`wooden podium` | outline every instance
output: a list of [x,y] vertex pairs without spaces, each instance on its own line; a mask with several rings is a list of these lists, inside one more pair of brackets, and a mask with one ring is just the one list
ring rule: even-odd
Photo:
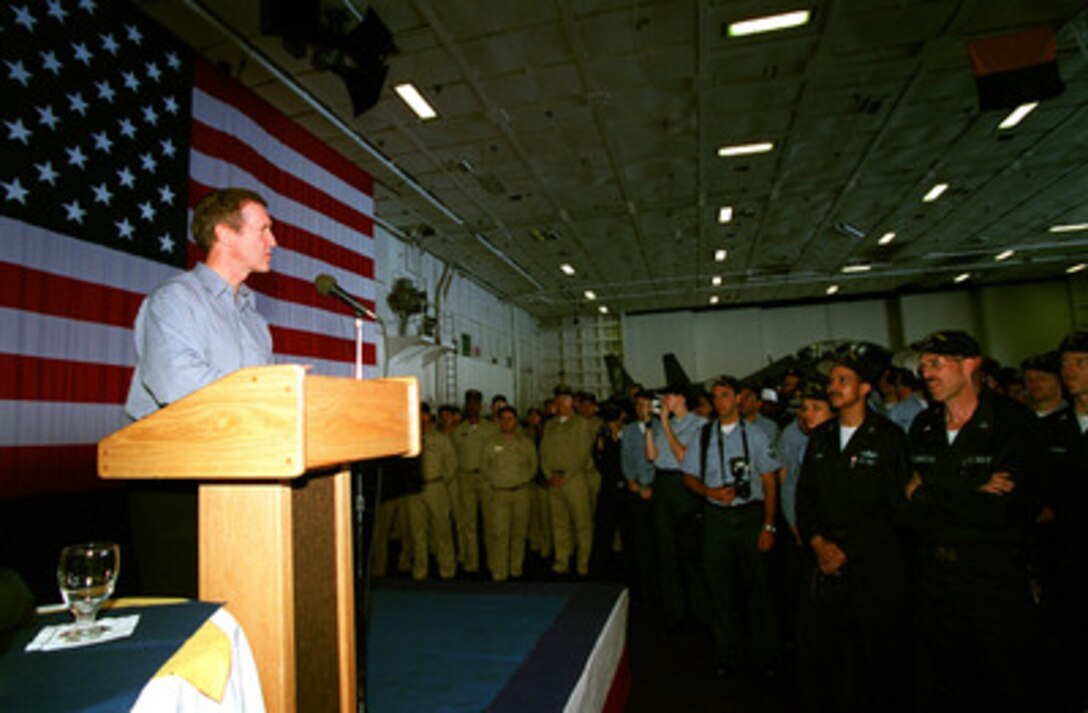
[[418,385],[414,378],[360,380],[307,375],[301,366],[285,365],[242,369],[101,440],[98,449],[99,476],[108,479],[186,479],[199,481],[199,593],[201,600],[225,602],[243,626],[254,652],[269,712],[356,710],[356,658],[350,462],[389,455],[419,454]]

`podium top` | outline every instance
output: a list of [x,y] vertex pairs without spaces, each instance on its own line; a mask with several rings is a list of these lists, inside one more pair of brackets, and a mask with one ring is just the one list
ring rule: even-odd
[[243,368],[102,439],[98,445],[98,476],[108,479],[198,479],[205,480],[290,479],[311,471],[376,457],[419,454],[419,383],[413,378],[360,380],[307,374],[299,364]]

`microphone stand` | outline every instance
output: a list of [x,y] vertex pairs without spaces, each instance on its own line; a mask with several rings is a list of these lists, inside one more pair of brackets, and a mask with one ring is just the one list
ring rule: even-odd
[[[373,529],[376,522],[377,509],[380,505],[383,468],[381,464],[371,465],[357,462],[352,468],[353,479],[355,540],[357,546],[354,550],[356,586],[355,590],[357,669],[357,694],[356,709],[358,713],[365,713],[367,686],[367,635],[369,627],[370,571],[373,542]],[[354,376],[356,380],[363,380],[363,333],[365,313],[356,310],[354,319],[355,341],[355,355]],[[370,523],[371,537],[367,538],[365,517],[368,491],[368,484],[375,514]],[[385,334],[384,325],[376,315],[375,320]],[[367,478],[368,473],[374,475],[372,479]]]
[[363,380],[363,317],[357,313],[354,319],[355,333],[355,365],[354,378],[357,380]]

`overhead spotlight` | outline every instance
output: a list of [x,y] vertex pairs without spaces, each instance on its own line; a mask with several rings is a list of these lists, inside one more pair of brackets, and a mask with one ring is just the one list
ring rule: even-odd
[[719,274],[712,277],[711,282],[712,286],[720,286],[722,283],[722,278]]
[[954,282],[958,284],[965,282],[971,278],[971,272],[963,272],[958,275],[954,278]]
[[724,206],[719,209],[718,223],[722,224],[726,224],[732,221],[733,215],[733,208],[730,206]]
[[709,304],[714,305],[718,304],[720,300],[719,296],[715,295],[709,297]]
[[723,262],[727,258],[728,252],[726,249],[717,249],[714,254],[714,260],[717,262]]
[[603,315],[608,315],[609,311],[608,307],[604,305],[600,305],[598,308],[599,313]]
[[560,265],[560,270],[565,274],[572,277],[575,273],[575,268],[568,263],[564,263]]
[[592,301],[597,299],[597,296],[593,290],[588,289],[584,291],[584,295],[586,299]]
[[1071,274],[1075,274],[1085,270],[1088,266],[1088,263],[1079,263],[1074,265],[1073,265],[1066,269],[1066,273]]
[[833,295],[839,293],[839,287],[837,284],[833,284],[828,286],[825,291],[827,295]]
[[1015,250],[1008,249],[997,254],[994,259],[999,262],[1007,260],[1015,254]]
[[320,0],[297,0],[290,2],[284,2],[273,0],[261,0],[259,8],[259,29],[262,35],[281,36],[284,49],[296,59],[304,59],[310,43],[315,41],[320,33],[321,4]]
[[388,71],[387,58],[397,51],[390,31],[372,9],[368,8],[362,20],[341,40],[340,47],[346,60],[332,70],[344,79],[351,99],[353,114],[357,117],[371,108],[378,102]]
[[863,263],[856,263],[843,266],[842,271],[844,273],[861,273],[870,271],[873,267],[869,264]]
[[894,241],[896,237],[896,233],[890,231],[885,233],[880,237],[878,241],[878,245],[885,246],[889,244]]

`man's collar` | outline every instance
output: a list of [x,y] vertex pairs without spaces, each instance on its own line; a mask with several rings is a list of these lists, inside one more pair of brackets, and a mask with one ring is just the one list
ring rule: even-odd
[[[218,297],[225,292],[233,293],[231,286],[224,278],[204,262],[199,262],[194,268],[193,272],[202,286],[213,296]],[[252,292],[243,282],[238,289],[237,297],[244,302],[250,303]]]

